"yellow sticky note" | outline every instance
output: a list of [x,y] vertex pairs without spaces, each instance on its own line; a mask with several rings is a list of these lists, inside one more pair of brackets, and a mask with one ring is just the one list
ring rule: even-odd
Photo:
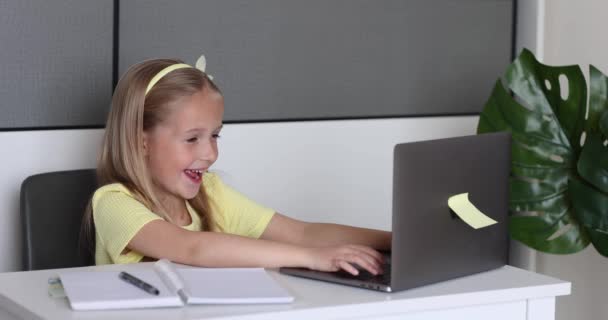
[[468,193],[462,193],[457,195],[451,196],[448,200],[448,205],[462,220],[473,228],[478,229],[492,225],[497,223],[496,221],[487,216],[474,206],[470,201],[468,197]]

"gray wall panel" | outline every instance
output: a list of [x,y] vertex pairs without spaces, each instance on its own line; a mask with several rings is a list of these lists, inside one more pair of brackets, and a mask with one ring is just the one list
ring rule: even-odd
[[0,129],[15,129],[27,127],[47,127],[103,125],[109,106],[112,87],[112,50],[113,0],[26,0],[22,1],[10,0],[0,0]]
[[494,82],[508,64],[511,52],[512,0],[290,0],[205,0],[154,1],[130,0],[120,3],[120,25],[119,68],[121,75],[128,66],[144,59],[159,57],[178,57],[192,63],[202,51],[208,56],[208,72],[213,74],[227,97],[226,120],[252,120],[468,113],[481,111]]

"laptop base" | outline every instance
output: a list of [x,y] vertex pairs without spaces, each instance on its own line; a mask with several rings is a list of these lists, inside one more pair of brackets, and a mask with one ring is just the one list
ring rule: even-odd
[[304,268],[298,268],[284,267],[279,269],[281,273],[299,277],[327,282],[331,282],[356,287],[385,292],[393,292],[390,283],[382,283],[377,276],[367,279],[363,279],[358,276],[354,276],[344,271],[334,272],[325,272],[312,270]]

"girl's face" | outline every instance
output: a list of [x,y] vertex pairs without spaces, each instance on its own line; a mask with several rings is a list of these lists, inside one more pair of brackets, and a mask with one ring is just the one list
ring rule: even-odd
[[217,140],[221,129],[224,106],[222,95],[207,88],[191,96],[176,101],[170,106],[171,112],[166,119],[153,128],[145,132],[144,139],[145,153],[148,167],[160,201],[166,204],[177,203],[186,199],[192,199],[199,191],[201,185],[203,173],[217,160],[218,154]]

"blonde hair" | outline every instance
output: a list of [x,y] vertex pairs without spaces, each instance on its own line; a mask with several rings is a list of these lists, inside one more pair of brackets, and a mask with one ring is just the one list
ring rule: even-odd
[[[152,211],[171,223],[172,221],[155,194],[151,178],[148,173],[143,144],[144,132],[153,128],[165,120],[171,109],[177,107],[172,102],[201,91],[221,92],[205,73],[195,68],[183,68],[172,71],[160,79],[146,95],[146,89],[152,78],[160,71],[168,66],[184,62],[168,59],[156,59],[142,62],[131,67],[122,77],[118,83],[113,96],[97,166],[97,177],[99,186],[115,183],[120,183],[130,190],[134,197]],[[187,200],[200,217],[204,231],[220,230],[210,211],[207,195],[204,188],[200,188],[196,196],[192,199]],[[82,221],[81,242],[85,242],[90,252],[94,252],[94,224],[90,201]]]

